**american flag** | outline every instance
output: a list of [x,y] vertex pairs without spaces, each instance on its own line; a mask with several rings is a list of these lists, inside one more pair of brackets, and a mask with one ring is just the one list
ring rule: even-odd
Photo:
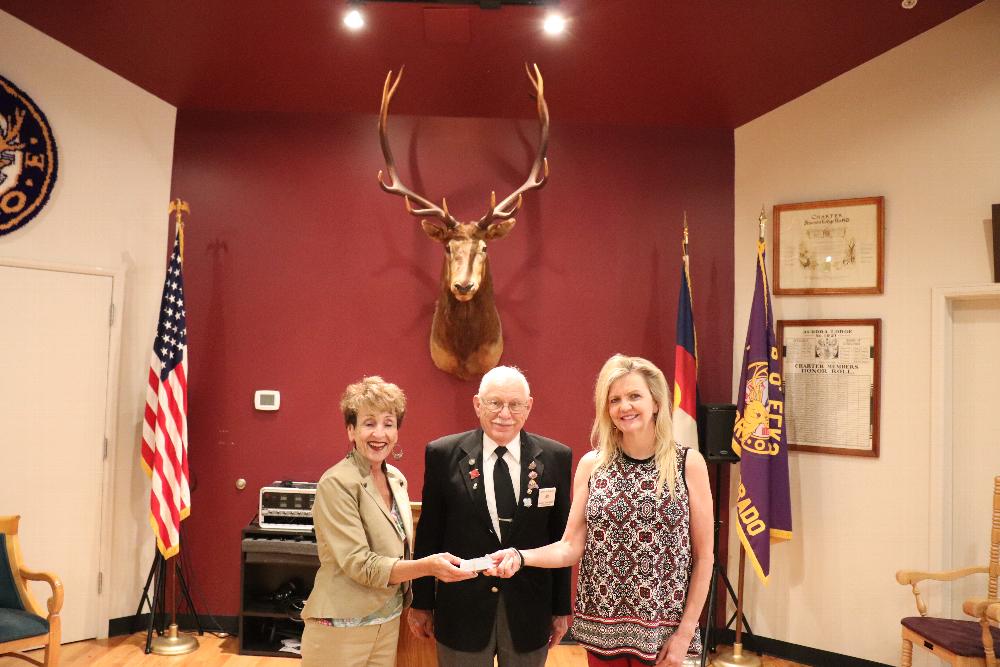
[[142,466],[151,479],[150,520],[163,558],[169,558],[178,553],[180,522],[190,514],[190,498],[187,449],[188,443],[187,418],[187,361],[186,322],[180,249],[180,230],[178,230],[167,269],[162,295],[159,319],[151,357],[142,441]]

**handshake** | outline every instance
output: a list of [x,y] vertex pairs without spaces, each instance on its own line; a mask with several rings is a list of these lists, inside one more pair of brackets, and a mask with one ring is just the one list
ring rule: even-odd
[[524,567],[524,558],[520,551],[514,548],[507,548],[482,557],[468,560],[462,560],[459,566],[462,569],[477,572],[482,571],[489,576],[509,578]]
[[469,559],[459,558],[449,553],[441,553],[428,556],[420,560],[425,562],[426,572],[444,582],[452,582],[475,578],[480,571],[489,576],[508,578],[512,576],[524,566],[523,557],[519,551],[513,548],[508,548],[480,557]]

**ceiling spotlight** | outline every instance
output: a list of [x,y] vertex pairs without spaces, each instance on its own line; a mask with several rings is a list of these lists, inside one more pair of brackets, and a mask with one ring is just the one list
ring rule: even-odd
[[350,10],[344,15],[343,22],[347,28],[353,31],[359,30],[364,27],[365,23],[364,18],[360,11],[356,8]]
[[565,31],[566,23],[566,19],[561,14],[555,13],[551,13],[544,19],[543,27],[545,32],[550,35],[560,35]]

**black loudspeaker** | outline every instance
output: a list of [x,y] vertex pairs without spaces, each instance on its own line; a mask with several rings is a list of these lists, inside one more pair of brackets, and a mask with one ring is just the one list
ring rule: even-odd
[[732,463],[738,461],[739,457],[733,452],[731,446],[736,413],[736,406],[732,404],[705,404],[698,407],[698,426],[700,450],[707,461],[719,463]]

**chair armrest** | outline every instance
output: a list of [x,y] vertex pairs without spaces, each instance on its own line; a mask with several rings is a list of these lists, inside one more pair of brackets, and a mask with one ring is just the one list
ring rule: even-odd
[[991,621],[998,623],[1000,623],[1000,603],[996,603],[988,606],[985,612],[985,616]]
[[901,570],[896,573],[895,577],[897,582],[903,585],[913,585],[924,580],[950,581],[964,577],[972,574],[983,573],[988,573],[990,569],[986,566],[976,566],[966,568],[942,572],[932,572]]
[[932,572],[903,570],[897,571],[895,577],[898,583],[911,586],[918,613],[922,616],[927,616],[927,608],[916,585],[923,580],[950,581],[973,574],[990,572],[987,566],[977,566],[942,572]]
[[987,609],[992,606],[996,606],[1000,607],[1000,599],[994,598],[991,599],[977,598],[968,599],[963,602],[963,611],[968,615],[982,620],[986,615]]
[[53,594],[47,603],[49,614],[51,616],[60,612],[63,605],[64,590],[60,579],[55,575],[50,573],[25,569],[21,568],[19,572],[24,579],[38,581],[43,581],[49,584],[52,589]]

